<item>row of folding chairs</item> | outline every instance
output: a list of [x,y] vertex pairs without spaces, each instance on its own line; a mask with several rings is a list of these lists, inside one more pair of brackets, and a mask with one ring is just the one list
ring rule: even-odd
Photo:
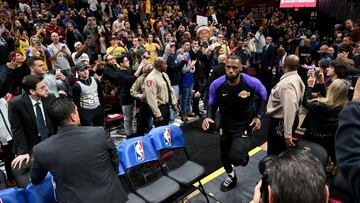
[[[185,148],[185,142],[183,132],[179,127],[172,125],[152,129],[148,135],[127,140],[121,143],[117,148],[120,161],[119,168],[119,176],[124,177],[130,189],[128,196],[128,203],[137,203],[148,202],[152,203],[177,201],[181,199],[191,192],[197,189],[205,196],[207,202],[209,202],[208,197],[200,180],[204,175],[205,171],[204,167],[190,160],[187,152]],[[25,189],[21,188],[9,188],[0,190],[0,200],[5,203],[56,203],[55,186],[53,179],[50,172],[40,185],[32,185],[30,182]],[[185,162],[171,171],[167,166],[168,162],[171,158],[165,159],[163,155],[178,149],[183,152],[186,158]],[[134,173],[143,177],[145,181],[139,184],[134,181],[132,177]],[[198,188],[192,185],[197,182],[199,182]],[[159,173],[152,177],[154,171]]]
[[34,185],[30,183],[29,183],[25,189],[23,188],[11,187],[13,188],[8,188],[0,190],[0,202],[9,203],[56,203],[55,188],[56,188],[53,179],[52,175],[49,173],[48,174],[44,180],[38,185]]
[[[131,191],[128,197],[130,202],[140,202],[139,199],[149,203],[169,202],[181,200],[183,198],[195,189],[198,189],[204,196],[207,202],[210,202],[204,188],[200,181],[205,173],[204,167],[190,160],[189,156],[186,150],[183,132],[180,128],[174,125],[169,125],[152,129],[146,136],[132,138],[121,143],[118,147],[118,154],[120,159],[119,170],[119,175],[124,175],[130,187]],[[183,151],[186,161],[181,165],[171,170],[165,166],[169,165],[162,159],[162,155],[176,149]],[[143,170],[150,168],[160,173],[154,178],[148,178]],[[142,175],[145,182],[139,185],[134,183],[132,176],[134,172],[138,175]],[[198,181],[199,187],[196,188],[192,185]]]

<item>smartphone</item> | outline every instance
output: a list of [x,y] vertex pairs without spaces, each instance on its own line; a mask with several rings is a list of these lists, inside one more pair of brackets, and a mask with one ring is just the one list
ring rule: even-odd
[[16,55],[16,53],[12,53],[11,56],[11,61],[15,61]]
[[55,75],[56,74],[61,73],[61,70],[60,69],[56,69]]
[[97,59],[98,57],[98,61],[102,61],[102,59],[101,54],[98,54]]
[[316,70],[314,73],[314,77],[319,77],[320,75],[320,70]]

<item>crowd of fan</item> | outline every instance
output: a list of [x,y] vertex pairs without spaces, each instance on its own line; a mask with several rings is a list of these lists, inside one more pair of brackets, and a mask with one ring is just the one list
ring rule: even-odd
[[[294,54],[299,55],[301,67],[297,70],[307,87],[303,106],[309,111],[303,126],[308,129],[303,137],[320,143],[329,151],[333,162],[335,162],[334,135],[337,125],[337,117],[348,99],[346,94],[351,84],[337,82],[337,79],[348,79],[347,70],[360,68],[360,22],[355,22],[349,19],[342,24],[336,24],[331,33],[322,33],[315,29],[310,28],[306,22],[295,22],[291,13],[278,10],[270,14],[264,13],[260,21],[255,22],[252,13],[246,12],[245,7],[237,8],[218,3],[204,4],[200,1],[167,1],[149,6],[147,1],[121,1],[117,4],[109,0],[90,0],[86,2],[77,1],[76,8],[70,7],[62,0],[50,5],[46,2],[21,0],[19,3],[0,1],[0,41],[0,84],[1,110],[5,116],[7,101],[22,93],[22,81],[25,75],[42,75],[49,91],[57,97],[64,95],[72,98],[79,109],[82,125],[103,125],[104,111],[104,95],[111,95],[116,97],[125,117],[124,124],[127,137],[143,134],[152,127],[151,119],[156,113],[147,103],[158,102],[145,96],[146,88],[154,85],[145,77],[153,70],[154,62],[161,56],[168,66],[166,71],[180,107],[180,119],[185,122],[191,117],[205,115],[199,107],[199,101],[203,101],[205,111],[208,98],[208,89],[212,81],[224,74],[226,58],[233,54],[239,56],[244,67],[244,72],[259,78],[269,93],[273,85],[281,78],[282,72],[281,68],[287,55]],[[135,105],[148,110],[146,122],[138,122],[138,132],[135,132],[133,124]],[[0,141],[5,146],[18,138],[5,128],[7,123],[13,125],[6,116],[1,118],[1,133],[8,132],[10,136],[4,135]],[[94,87],[95,86],[94,98],[82,98],[85,86]],[[197,26],[196,15],[209,16],[208,26]],[[317,112],[315,101],[325,103],[322,114]],[[8,155],[6,162],[7,169],[15,155]],[[173,123],[176,118],[175,109],[169,119]],[[16,155],[22,155],[15,147],[14,151]],[[214,13],[217,17],[216,21],[211,17]],[[11,145],[6,152],[11,154]],[[337,108],[325,109],[330,105]]]

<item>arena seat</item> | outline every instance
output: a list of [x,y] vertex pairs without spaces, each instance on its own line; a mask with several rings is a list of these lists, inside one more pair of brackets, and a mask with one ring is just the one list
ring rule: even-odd
[[[134,193],[130,192],[129,192],[127,196],[128,198],[127,203],[146,203],[143,199]],[[119,172],[118,176],[126,176],[125,171],[120,162],[119,165]],[[126,179],[128,184],[129,183],[128,180],[127,176]]]
[[0,191],[0,198],[1,202],[8,203],[28,203],[26,196],[26,192],[23,188],[19,188],[11,187],[13,188],[8,188],[1,190]]
[[157,151],[154,149],[149,136],[145,137],[136,137],[125,141],[118,146],[118,152],[120,159],[121,164],[124,168],[132,189],[136,194],[142,197],[145,201],[150,202],[162,202],[166,201],[171,197],[180,191],[180,185],[174,180],[166,176],[161,169],[161,175],[153,179],[146,179],[146,183],[142,185],[135,187],[132,180],[129,175],[132,172],[128,169],[142,165],[149,162],[157,161],[159,162]]
[[104,105],[105,105],[104,109],[105,115],[104,120],[104,124],[106,132],[110,135],[111,130],[115,130],[120,128],[123,126],[124,116],[122,113],[118,112],[113,112],[114,106],[116,105],[117,101],[116,102],[116,97],[112,95],[105,95],[104,98]]
[[26,195],[28,203],[56,203],[56,195],[55,191],[56,187],[54,182],[53,180],[53,176],[49,173],[48,173],[45,179],[38,185],[34,185],[30,183],[26,188]]
[[164,150],[179,149],[183,149],[187,159],[187,161],[177,168],[167,172],[167,175],[181,184],[182,186],[187,187],[192,186],[196,182],[200,183],[198,187],[199,191],[203,194],[209,203],[209,199],[203,186],[200,181],[203,176],[204,176],[205,172],[205,168],[202,166],[190,160],[189,156],[185,148],[185,142],[183,132],[180,127],[173,125],[169,125],[167,126],[163,126],[152,129],[149,133],[150,138],[155,149],[159,152]]

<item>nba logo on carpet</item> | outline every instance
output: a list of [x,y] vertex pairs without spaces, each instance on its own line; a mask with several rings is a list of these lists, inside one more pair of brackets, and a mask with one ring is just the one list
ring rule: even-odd
[[143,161],[145,157],[143,146],[143,143],[140,139],[139,141],[135,141],[134,144],[136,159],[139,163],[139,161]]
[[171,137],[171,133],[170,128],[165,128],[164,131],[163,136],[164,134],[164,139],[166,147],[167,146],[171,146],[172,142]]

